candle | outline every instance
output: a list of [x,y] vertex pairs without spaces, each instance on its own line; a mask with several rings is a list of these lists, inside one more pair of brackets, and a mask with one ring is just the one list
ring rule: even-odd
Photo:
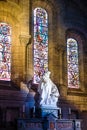
[[33,108],[33,113],[35,113],[35,105]]
[[69,114],[71,114],[71,108],[69,108]]
[[59,114],[61,114],[61,107],[59,110]]
[[25,112],[25,105],[23,105],[23,112]]

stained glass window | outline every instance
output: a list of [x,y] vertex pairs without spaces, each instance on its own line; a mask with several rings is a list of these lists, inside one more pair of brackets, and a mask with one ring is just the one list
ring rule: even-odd
[[35,7],[34,14],[34,83],[39,83],[41,77],[48,69],[48,16],[46,10],[45,10],[42,8],[38,8],[40,7],[36,8]]
[[11,36],[10,38],[11,34],[11,29],[9,25],[5,23],[0,23],[0,80],[3,80],[10,81],[11,75]]
[[76,40],[72,38],[68,38],[67,41],[67,56],[68,70],[67,68],[68,72],[68,87],[71,88],[79,88],[79,72],[78,57],[78,45]]

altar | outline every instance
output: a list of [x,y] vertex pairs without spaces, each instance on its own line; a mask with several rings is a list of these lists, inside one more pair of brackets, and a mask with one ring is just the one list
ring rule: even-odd
[[44,119],[40,118],[42,119],[35,118],[29,119],[24,118],[23,120],[23,118],[21,119],[22,118],[18,119],[17,123],[18,129],[19,130],[81,130],[81,120],[77,119],[76,120],[70,119],[72,120],[66,119],[56,119],[51,116],[51,117]]
[[[38,88],[39,96],[36,101],[35,98],[34,94],[35,95],[33,91],[30,91],[28,95],[25,103],[23,107],[23,116],[17,120],[17,126],[18,130],[81,130],[81,120],[79,119],[74,119],[68,118],[66,119],[62,118],[62,114],[61,107],[59,107],[57,103],[58,103],[58,98],[60,95],[60,94],[57,87],[51,80],[49,76],[50,76],[50,72],[46,72],[48,73],[44,74],[43,79],[42,79],[40,84]],[[71,114],[71,109],[69,109],[69,114]]]

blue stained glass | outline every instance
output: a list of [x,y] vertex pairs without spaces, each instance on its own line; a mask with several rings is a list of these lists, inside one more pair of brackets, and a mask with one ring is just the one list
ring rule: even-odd
[[35,8],[34,13],[34,83],[38,83],[37,84],[39,83],[40,79],[47,70],[48,72],[48,16],[46,10],[43,9],[38,7],[39,8]]
[[0,23],[0,80],[3,80],[10,81],[11,77],[11,29],[9,25],[5,23]]
[[78,59],[78,45],[76,40],[72,38],[68,38],[70,39],[67,39],[67,58],[68,68],[67,66],[68,74],[68,87],[71,88],[79,88],[79,74]]

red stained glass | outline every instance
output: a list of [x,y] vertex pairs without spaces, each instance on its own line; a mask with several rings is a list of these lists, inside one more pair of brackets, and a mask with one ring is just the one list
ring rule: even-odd
[[0,80],[3,80],[10,81],[11,75],[11,29],[9,25],[5,23],[0,23]]
[[38,7],[39,8],[35,8],[34,13],[34,83],[39,83],[40,79],[44,73],[48,70],[48,16],[46,10],[43,9]]
[[68,87],[71,88],[79,88],[79,72],[78,57],[78,45],[76,40],[71,38],[67,39],[67,60],[68,66],[67,64],[68,76]]

